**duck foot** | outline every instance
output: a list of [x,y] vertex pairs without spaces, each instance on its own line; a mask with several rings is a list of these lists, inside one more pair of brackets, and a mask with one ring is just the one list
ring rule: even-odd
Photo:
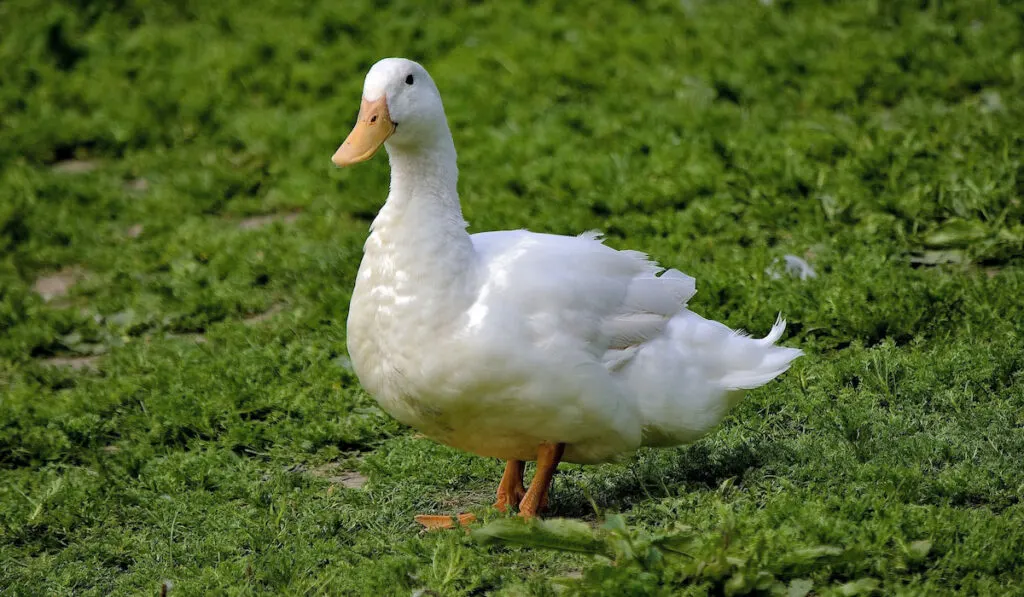
[[525,462],[518,460],[508,460],[505,470],[497,491],[497,500],[493,506],[498,510],[502,512],[506,512],[509,506],[514,504],[518,504],[526,494],[526,490],[523,483],[523,478],[525,466]]
[[537,468],[529,489],[526,493],[519,505],[519,515],[524,518],[535,518],[539,512],[546,508],[548,500],[548,494],[552,479],[565,449],[565,443],[550,444],[546,443],[540,445],[538,449]]
[[454,528],[457,524],[463,527],[468,527],[468,525],[476,520],[476,516],[470,513],[463,513],[456,516],[438,515],[418,515],[414,517],[415,521],[423,526],[425,531],[431,531]]

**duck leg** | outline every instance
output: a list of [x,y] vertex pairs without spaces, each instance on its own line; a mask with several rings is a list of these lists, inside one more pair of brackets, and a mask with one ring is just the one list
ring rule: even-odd
[[[497,500],[493,507],[505,513],[509,505],[518,503],[523,497],[526,492],[523,482],[525,462],[516,460],[508,460],[505,470],[497,491]],[[414,520],[424,526],[426,530],[436,530],[453,528],[457,523],[462,526],[466,526],[477,519],[473,514],[465,513],[455,517],[444,515],[417,515]]]
[[546,443],[539,446],[537,460],[537,468],[530,486],[519,506],[519,515],[525,518],[535,518],[538,512],[546,507],[550,485],[565,448],[565,443],[550,444]]
[[501,512],[506,512],[509,505],[518,504],[524,496],[526,492],[523,481],[525,462],[518,460],[508,460],[506,464],[505,470],[497,491],[497,499],[493,506]]
[[[494,507],[504,512],[509,505],[519,501],[519,515],[525,518],[532,518],[547,505],[548,491],[559,462],[564,452],[565,444],[552,444],[544,443],[538,447],[537,468],[529,489],[525,490],[523,484],[523,477],[525,466],[524,461],[512,460],[507,461],[505,470],[497,492],[497,500]],[[464,527],[477,519],[473,514],[467,513],[455,516],[441,515],[416,515],[415,520],[429,531],[453,528],[458,524]]]

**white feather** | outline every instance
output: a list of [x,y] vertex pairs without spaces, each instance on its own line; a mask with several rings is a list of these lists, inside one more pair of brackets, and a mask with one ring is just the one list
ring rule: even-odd
[[[455,150],[439,99],[415,94],[438,94],[426,71],[414,63],[390,58],[371,69],[373,91],[399,108],[403,124],[387,144],[392,170],[391,194],[372,226],[350,307],[347,339],[353,367],[365,388],[396,418],[447,444],[486,456],[532,461],[541,442],[566,443],[565,461],[589,463],[610,460],[644,445],[667,446],[695,440],[718,424],[745,390],[763,385],[786,370],[801,351],[774,346],[786,326],[780,319],[764,339],[753,339],[687,310],[686,304],[696,291],[694,279],[676,270],[664,270],[640,252],[609,249],[593,231],[573,238],[518,230],[467,235],[458,199]],[[430,83],[417,89],[400,84],[407,72]]]

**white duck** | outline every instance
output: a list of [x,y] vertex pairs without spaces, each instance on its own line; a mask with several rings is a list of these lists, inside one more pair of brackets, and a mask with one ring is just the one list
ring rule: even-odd
[[[774,346],[786,326],[780,319],[764,339],[752,339],[685,308],[695,291],[694,279],[674,269],[665,270],[639,252],[609,249],[594,232],[571,238],[522,230],[467,234],[458,196],[456,152],[437,86],[422,66],[406,59],[391,58],[378,61],[367,74],[357,124],[331,160],[340,167],[370,159],[383,143],[391,165],[391,191],[370,229],[350,306],[347,341],[352,363],[362,385],[389,414],[433,439],[463,450],[508,461],[494,505],[502,510],[517,502],[521,516],[533,518],[544,505],[557,462],[594,463],[606,462],[643,446],[671,446],[692,442],[716,426],[747,389],[761,386],[787,370],[801,350]],[[537,470],[528,492],[523,485],[524,461],[537,460]],[[416,517],[428,527],[449,526],[453,520],[445,515]]]

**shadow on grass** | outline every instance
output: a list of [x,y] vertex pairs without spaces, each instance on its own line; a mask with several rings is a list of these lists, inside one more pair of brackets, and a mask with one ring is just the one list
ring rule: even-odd
[[757,438],[738,445],[726,446],[700,443],[675,450],[645,450],[632,462],[616,471],[599,469],[566,471],[577,478],[575,483],[555,482],[554,497],[548,516],[579,518],[593,518],[595,513],[591,498],[599,510],[627,511],[641,501],[675,496],[690,491],[716,490],[722,483],[731,478],[741,480],[748,471],[761,468],[772,462],[787,460],[789,450],[767,438]]

